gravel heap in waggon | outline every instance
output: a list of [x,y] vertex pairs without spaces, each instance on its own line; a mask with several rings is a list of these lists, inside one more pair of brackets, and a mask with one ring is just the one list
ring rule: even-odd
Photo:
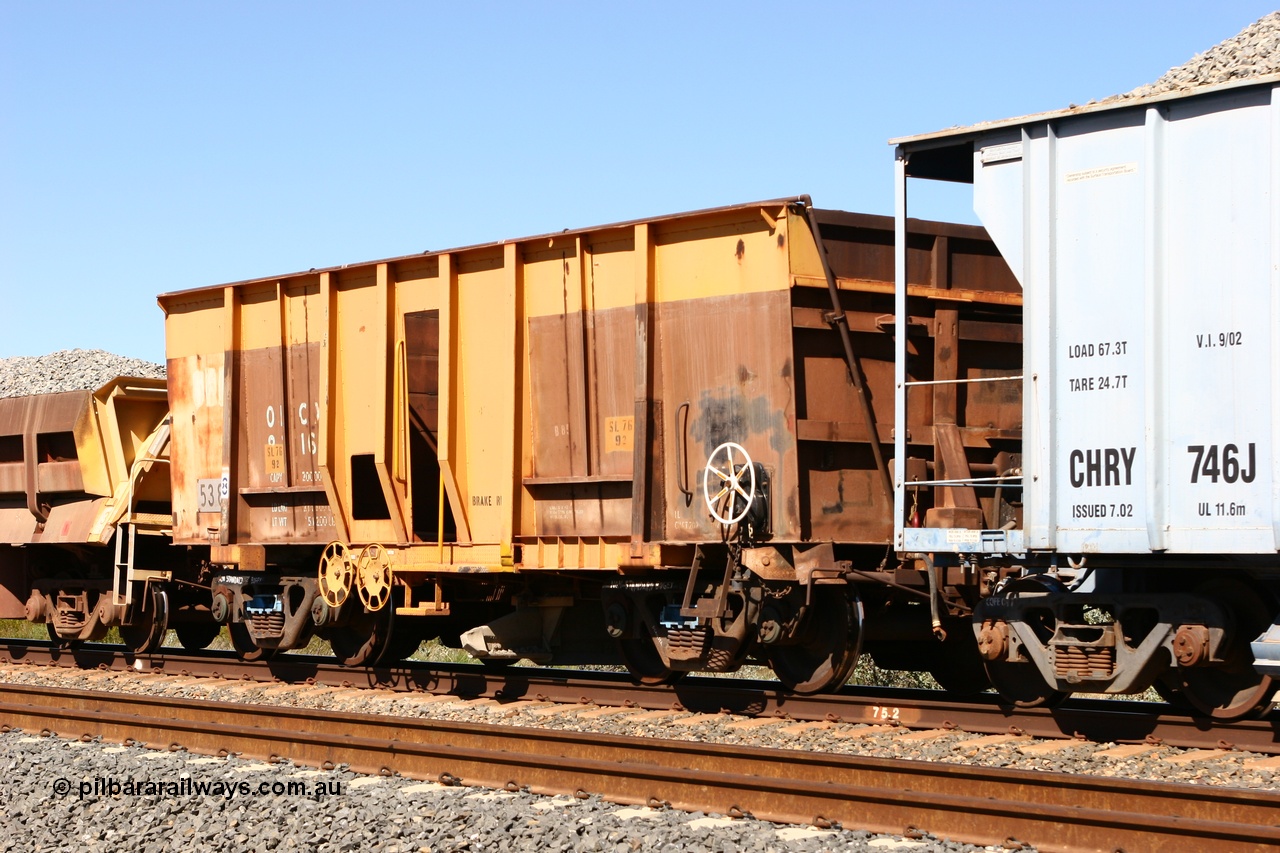
[[0,358],[0,398],[79,390],[94,390],[117,376],[128,376],[148,378],[166,378],[165,366],[143,360],[126,357],[99,350],[71,349],[34,357],[24,356]]
[[1280,72],[1280,12],[1273,12],[1250,25],[1234,36],[1197,55],[1182,65],[1171,69],[1153,83],[1138,88],[1118,97],[1124,98],[1148,96],[1193,87],[1224,84],[1236,80],[1258,77]]

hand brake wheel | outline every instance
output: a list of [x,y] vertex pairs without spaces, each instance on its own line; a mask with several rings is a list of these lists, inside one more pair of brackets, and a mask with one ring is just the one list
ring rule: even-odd
[[[725,442],[715,449],[709,457],[703,472],[703,491],[706,504],[713,518],[724,526],[735,524],[744,518],[750,509],[757,488],[755,468],[745,448],[735,442]],[[716,482],[721,486],[714,495],[710,489],[711,482]],[[745,461],[741,464],[737,462],[739,456]],[[744,489],[744,478],[748,481]]]

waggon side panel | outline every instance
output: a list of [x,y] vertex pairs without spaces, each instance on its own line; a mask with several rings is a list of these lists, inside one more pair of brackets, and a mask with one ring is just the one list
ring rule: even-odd
[[625,537],[630,535],[633,477],[635,372],[634,231],[626,230],[520,243],[518,253],[523,277],[527,330],[530,453],[524,471],[524,486],[532,513],[521,526],[525,535],[541,537]]
[[[215,536],[220,529],[219,492],[221,487],[226,358],[224,340],[226,319],[223,293],[220,289],[176,296],[161,301],[166,313],[166,356],[169,400],[172,418],[170,474],[174,516],[173,537],[175,544],[209,544],[211,529]],[[202,479],[209,494],[201,503],[200,486]]]
[[316,277],[308,281],[284,281],[242,289],[239,302],[240,347],[238,351],[237,434],[234,492],[237,497],[236,542],[262,544],[293,542],[325,543],[335,536],[320,473],[316,432],[322,412],[319,390],[320,358],[325,315]]
[[1172,551],[1274,551],[1272,410],[1276,387],[1274,351],[1280,330],[1272,311],[1276,244],[1270,239],[1278,201],[1271,193],[1269,172],[1280,166],[1276,158],[1274,88],[1221,95],[1211,107],[1193,101],[1169,102],[1163,117],[1162,188],[1165,298],[1159,307],[1164,323],[1163,381],[1167,392],[1163,419],[1168,523],[1167,548]]
[[[657,546],[720,540],[720,531],[705,512],[701,473],[709,453],[723,441],[739,441],[771,473],[773,541],[885,542],[883,494],[835,332],[822,319],[825,282],[808,222],[782,202],[762,203],[263,280],[163,297],[172,336],[193,333],[171,353],[175,401],[188,445],[203,444],[204,470],[176,478],[192,491],[233,459],[227,530],[217,514],[188,519],[189,542],[223,538],[241,545],[381,542],[401,569],[488,571],[521,568],[606,568],[663,561]],[[1017,370],[1003,354],[1017,345],[1004,328],[1020,307],[1017,288],[980,230],[934,225],[910,249],[915,311],[912,346],[920,349],[922,375],[930,375],[937,323],[962,346],[950,369],[970,378]],[[828,251],[877,411],[891,398],[891,238],[884,219],[823,211]],[[955,414],[963,444],[986,460],[1019,430],[1016,406],[981,386],[945,399],[926,394],[912,410],[913,443],[930,445],[938,398]],[[231,401],[237,427],[227,448],[218,429],[227,414],[218,402]],[[444,535],[435,528],[436,493],[442,486],[448,511]],[[880,416],[875,431],[887,442],[891,426]],[[422,461],[424,440],[440,465]],[[934,317],[938,298],[954,306]]]
[[507,251],[501,246],[456,255],[456,362],[452,370],[456,386],[444,405],[454,407],[456,477],[471,538],[474,543],[499,544],[510,541],[517,434],[515,389],[518,383],[514,348],[518,308],[516,302],[516,268],[507,266]]
[[[892,508],[869,445],[872,434],[851,383],[839,337],[827,322],[831,301],[806,218],[790,214],[793,325],[797,372],[797,431],[800,442],[800,472],[808,487],[800,492],[804,539],[873,544],[887,542],[892,530]],[[1021,293],[1018,283],[982,228],[913,220],[905,252],[911,301],[906,336],[910,380],[987,379],[1021,374]],[[874,433],[886,457],[892,456],[894,381],[893,220],[888,217],[817,210],[816,217],[840,295],[875,422]],[[1021,389],[1017,382],[987,382],[957,387],[938,386],[917,390],[908,400],[905,431],[911,458],[933,465],[938,422],[953,430],[971,463],[991,464],[998,452],[1016,450],[1021,437]],[[991,491],[976,496],[985,513],[992,513]],[[925,468],[917,468],[911,476],[924,479]]]
[[[702,541],[720,536],[709,522],[700,494],[700,475],[713,435],[710,420],[730,414],[723,403],[713,405],[711,387],[727,391],[766,373],[766,361],[775,359],[780,369],[790,363],[788,285],[784,234],[760,213],[768,208],[775,222],[783,207],[765,206],[670,218],[634,228],[607,228],[570,236],[520,242],[528,324],[528,410],[531,420],[523,483],[528,500],[521,527],[526,539],[622,539],[636,534],[635,494],[647,495],[647,510],[640,514],[641,533],[646,541]],[[753,425],[720,439],[742,441],[756,458],[783,474],[775,484],[795,481],[775,447],[795,446],[784,410],[793,393],[785,381],[768,389],[768,407],[784,437],[752,436]],[[647,402],[638,410],[635,403],[644,394],[636,370],[647,364]],[[686,483],[700,495],[688,509],[679,488]],[[564,565],[563,547],[556,546],[552,565]],[[635,460],[647,458],[646,471],[635,477]],[[774,337],[784,341],[781,350],[761,345]],[[540,564],[543,558],[526,556],[525,564]],[[647,424],[635,419],[647,407]],[[651,352],[637,351],[642,342]]]
[[1146,230],[1143,158],[1145,130],[1141,114],[1105,114],[1084,117],[1072,128],[1033,142],[1033,156],[1050,157],[1056,209],[1052,307],[1057,333],[1047,342],[1053,380],[1050,386],[1055,452],[1053,456],[1058,547],[1072,552],[1145,550],[1148,540],[1146,521],[1152,508],[1148,501],[1144,358],[1148,344],[1143,316],[1146,303],[1142,250]]
[[[1027,300],[1027,437],[1023,465],[1028,489],[1026,524],[1029,547],[1070,552],[1254,553],[1276,550],[1274,427],[1277,317],[1274,174],[1277,160],[1275,86],[1270,84],[1165,100],[1143,108],[1116,109],[1027,125],[1016,139],[1006,128],[974,140],[975,199],[1006,255],[1020,259]],[[1016,231],[1009,213],[1023,220]]]
[[[800,533],[795,425],[795,371],[791,335],[790,270],[785,212],[782,208],[767,211],[777,219],[772,223],[762,215],[665,223],[654,230],[654,254],[656,359],[661,404],[653,414],[661,420],[664,443],[664,498],[668,520],[665,541],[696,542],[719,539],[720,527],[706,512],[702,472],[709,456],[721,442],[736,441],[771,473],[774,540],[798,541]],[[679,487],[685,480],[693,496],[688,506]],[[688,404],[687,418],[677,418],[684,403]]]

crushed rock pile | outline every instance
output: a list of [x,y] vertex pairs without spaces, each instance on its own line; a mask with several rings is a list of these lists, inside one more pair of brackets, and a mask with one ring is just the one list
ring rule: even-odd
[[71,349],[34,357],[23,356],[0,358],[0,398],[78,390],[94,390],[114,378],[120,376],[151,378],[165,378],[166,371],[163,365],[98,350]]
[[1231,81],[1259,77],[1280,72],[1280,12],[1273,12],[1250,25],[1235,36],[1220,43],[1197,55],[1184,64],[1171,69],[1152,84],[1145,85],[1117,97],[1122,98],[1140,97],[1202,86],[1225,84]]

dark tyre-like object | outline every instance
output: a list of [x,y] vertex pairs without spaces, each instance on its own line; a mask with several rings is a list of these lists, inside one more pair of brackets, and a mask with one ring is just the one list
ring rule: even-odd
[[373,613],[364,613],[346,625],[329,629],[323,636],[329,641],[335,657],[342,665],[355,667],[376,665],[387,657],[393,643],[392,612],[390,606]]
[[861,601],[850,591],[837,586],[819,587],[813,590],[814,600],[801,628],[801,637],[798,642],[769,648],[767,655],[771,668],[787,690],[803,695],[839,689],[851,675],[857,663],[861,646],[862,610]]
[[1214,600],[1230,615],[1222,665],[1189,667],[1171,672],[1170,676],[1182,698],[1198,713],[1220,722],[1236,721],[1265,713],[1271,706],[1271,698],[1276,689],[1273,678],[1255,671],[1250,643],[1271,624],[1273,608],[1271,599],[1260,591],[1240,581],[1224,580],[1204,585],[1197,590],[1197,595]]
[[216,623],[192,622],[176,624],[173,628],[179,643],[183,649],[190,651],[199,651],[207,648],[220,633],[221,626]]
[[970,620],[943,620],[947,638],[934,647],[929,672],[937,683],[950,694],[960,696],[974,695],[991,688],[992,684],[979,651],[976,637]]
[[278,650],[263,648],[257,645],[244,623],[240,622],[228,623],[228,631],[233,647],[240,658],[246,662],[252,662],[269,660],[275,656]]
[[148,601],[139,600],[133,605],[134,609],[132,624],[120,626],[119,631],[124,644],[133,654],[144,655],[153,654],[161,647],[167,631],[168,617],[168,596],[162,589],[153,588]]

